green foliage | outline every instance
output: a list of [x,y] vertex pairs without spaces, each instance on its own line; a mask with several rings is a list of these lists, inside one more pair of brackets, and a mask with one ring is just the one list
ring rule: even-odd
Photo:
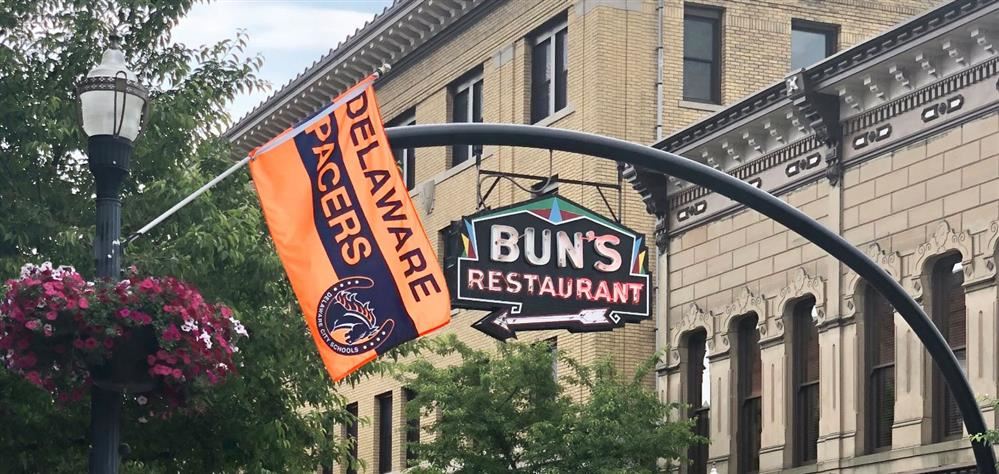
[[[94,266],[91,253],[94,224],[93,182],[85,163],[86,138],[79,128],[78,106],[73,94],[73,85],[98,63],[112,32],[119,34],[131,67],[151,90],[152,104],[144,131],[136,143],[131,175],[123,192],[124,235],[136,229],[232,164],[230,148],[219,136],[230,120],[222,108],[239,93],[267,86],[255,74],[263,59],[244,55],[245,35],[213,45],[191,47],[171,41],[170,30],[191,7],[193,0],[4,0],[0,13],[0,217],[0,278],[15,277],[23,263],[46,261],[73,265],[85,275],[92,275]],[[152,274],[172,275],[196,284],[208,300],[227,302],[250,331],[250,339],[241,345],[243,363],[236,378],[211,393],[203,413],[141,423],[137,411],[124,414],[123,439],[132,448],[123,469],[133,472],[307,472],[347,453],[344,446],[330,443],[330,430],[349,416],[325,373],[268,236],[247,174],[236,174],[124,251],[126,261]],[[0,472],[82,472],[87,460],[88,405],[57,407],[45,392],[0,369]]]
[[[411,417],[420,412],[436,419],[428,429],[434,433],[435,439],[414,446],[422,463],[414,472],[453,472],[486,473],[515,472],[548,473],[577,472],[612,473],[661,472],[656,460],[682,458],[690,445],[707,441],[692,434],[691,421],[675,419],[682,406],[661,401],[642,380],[658,359],[658,354],[630,378],[621,377],[608,359],[586,367],[560,353],[560,362],[571,369],[569,374],[553,377],[551,352],[546,344],[509,343],[501,345],[495,354],[471,349],[452,336],[431,342],[433,352],[445,358],[460,357],[460,363],[445,367],[433,361],[422,359],[403,365],[399,376],[417,395],[407,408]],[[583,387],[588,396],[582,401],[569,395],[573,387]]]

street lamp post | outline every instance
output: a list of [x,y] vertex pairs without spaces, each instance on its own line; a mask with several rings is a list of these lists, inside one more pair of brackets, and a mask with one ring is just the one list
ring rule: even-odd
[[[76,87],[80,102],[83,130],[88,136],[88,164],[96,183],[96,233],[94,243],[94,253],[97,278],[119,280],[121,267],[121,187],[129,172],[129,164],[134,142],[140,131],[147,101],[147,91],[138,82],[135,74],[126,68],[124,55],[112,37],[112,44],[103,54],[101,63],[94,67]],[[94,384],[92,388],[89,473],[117,473],[119,464],[120,424],[122,393],[119,389]]]

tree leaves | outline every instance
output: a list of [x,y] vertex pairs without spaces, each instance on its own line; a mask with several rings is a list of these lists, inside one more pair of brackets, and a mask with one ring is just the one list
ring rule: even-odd
[[[546,344],[509,343],[500,345],[496,354],[472,349],[450,336],[426,344],[441,359],[451,361],[457,355],[461,359],[454,365],[442,366],[439,360],[420,359],[401,365],[399,378],[417,395],[407,408],[409,417],[421,413],[434,419],[429,431],[434,433],[433,440],[416,446],[422,466],[414,472],[519,472],[542,473],[580,472],[660,472],[657,460],[681,458],[690,444],[707,441],[692,434],[690,421],[676,419],[682,406],[663,402],[641,380],[642,372],[626,380],[617,374],[610,360],[603,360],[591,366],[584,366],[563,355],[558,356],[561,363],[571,369],[568,375],[556,380],[552,372],[552,353]],[[588,394],[584,401],[571,397],[566,388],[584,386]],[[654,367],[657,356],[642,367]]]
[[[0,217],[0,278],[15,276],[23,263],[49,260],[93,274],[94,184],[86,165],[86,138],[80,128],[74,85],[99,61],[112,33],[118,33],[130,66],[150,91],[152,103],[145,128],[135,143],[131,173],[123,191],[123,236],[135,230],[231,165],[229,146],[219,135],[230,123],[224,108],[239,92],[268,86],[256,76],[263,58],[245,56],[246,33],[216,44],[195,47],[172,42],[169,31],[193,5],[192,0],[6,0],[0,11]],[[343,399],[331,387],[271,244],[248,175],[240,171],[125,250],[125,263],[155,274],[172,275],[195,283],[208,299],[228,303],[251,332],[251,339],[241,346],[244,362],[237,377],[210,393],[203,414],[140,423],[138,412],[125,411],[122,439],[132,448],[123,470],[138,472],[307,472],[347,451],[331,442],[331,428],[347,419]],[[1,469],[34,472],[81,472],[87,459],[88,404],[61,409],[43,392],[0,369],[0,459],[6,460]]]

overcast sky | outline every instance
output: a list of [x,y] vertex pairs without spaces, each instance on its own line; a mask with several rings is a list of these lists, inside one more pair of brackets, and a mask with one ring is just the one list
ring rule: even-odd
[[174,40],[193,46],[233,37],[239,28],[247,30],[249,37],[247,52],[251,54],[262,53],[265,59],[259,76],[271,82],[273,90],[265,92],[261,91],[239,97],[228,107],[233,119],[237,120],[326,53],[385,7],[391,4],[391,0],[216,0],[209,4],[200,3],[194,6],[186,18],[180,21],[173,33]]

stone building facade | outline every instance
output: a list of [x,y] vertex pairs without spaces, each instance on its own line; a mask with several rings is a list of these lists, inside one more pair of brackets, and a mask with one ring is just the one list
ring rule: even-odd
[[[783,77],[792,66],[791,47],[816,60],[856,44],[938,4],[938,0],[909,0],[888,2],[791,0],[763,3],[751,0],[704,0],[696,3],[677,0],[399,0],[240,120],[226,133],[240,156],[326,104],[338,92],[385,65],[392,67],[375,82],[383,114],[390,126],[461,121],[524,123],[586,131],[650,144]],[[561,183],[556,192],[651,236],[656,228],[655,211],[623,181],[637,178],[634,170],[620,170],[614,163],[566,153],[500,147],[397,150],[397,156],[412,189],[412,195],[431,240],[437,242],[451,221],[485,207],[498,207],[531,197],[521,188],[535,183],[500,181],[490,193],[482,169],[620,185],[620,194],[609,193],[607,203],[593,187]],[[335,387],[365,424],[342,427],[340,434],[357,439],[356,454],[370,472],[402,471],[407,464],[406,440],[415,437],[404,411],[407,392],[395,379],[374,377],[353,386]],[[583,363],[608,355],[626,373],[653,354],[657,343],[667,343],[667,316],[707,296],[701,293],[682,302],[673,293],[693,290],[695,283],[675,287],[670,277],[659,280],[660,317],[608,333],[573,334],[553,331],[525,334],[521,339],[546,340]],[[446,333],[455,333],[472,347],[493,347],[494,341],[470,327],[483,313],[456,310]],[[662,262],[693,283],[697,270],[686,271],[681,262]],[[696,245],[677,234],[672,245],[693,249]],[[703,249],[685,255],[702,264],[707,256]],[[721,457],[717,441],[710,450],[713,460]],[[808,39],[822,41],[821,51],[809,46]],[[721,230],[705,223],[712,236]],[[696,307],[711,309],[706,300]],[[814,201],[821,198],[815,183]],[[665,193],[665,181],[655,180]],[[809,279],[819,270],[809,267]],[[691,236],[705,230],[689,229]]]
[[[670,351],[657,373],[662,397],[689,402],[710,434],[707,467],[688,465],[681,470],[698,473],[715,466],[718,472],[974,472],[970,445],[959,415],[925,349],[900,316],[856,274],[792,231],[719,195],[642,170],[628,169],[626,173],[657,216],[659,296],[657,346]],[[700,161],[773,193],[864,250],[922,304],[955,353],[978,396],[996,396],[999,380],[996,346],[997,322],[996,252],[999,241],[999,59],[988,34],[999,22],[999,5],[995,1],[952,1],[863,43],[794,73],[657,143],[657,147]],[[996,413],[983,402],[988,425],[995,426]]]

